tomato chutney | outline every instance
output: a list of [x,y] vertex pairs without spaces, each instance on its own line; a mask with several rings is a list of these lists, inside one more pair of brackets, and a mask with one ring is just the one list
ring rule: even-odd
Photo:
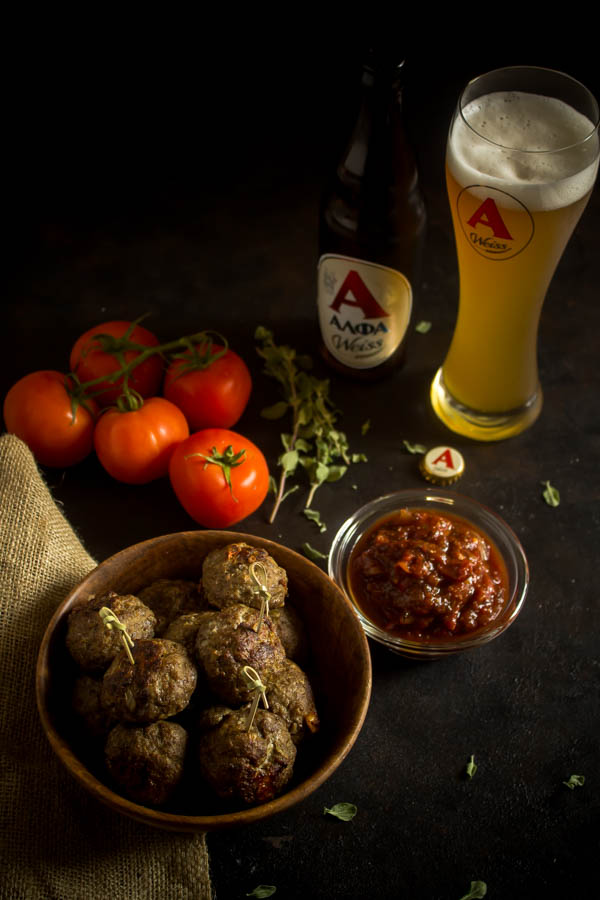
[[353,598],[366,617],[386,632],[404,639],[418,641],[438,640],[475,632],[489,625],[502,611],[508,596],[508,575],[500,554],[488,536],[470,523],[455,515],[414,508],[401,510],[377,522],[361,537],[351,554],[348,566],[348,579]]

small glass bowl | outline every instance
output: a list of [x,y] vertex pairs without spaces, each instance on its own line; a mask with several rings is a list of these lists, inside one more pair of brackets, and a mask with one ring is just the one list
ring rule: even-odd
[[[429,488],[406,490],[379,497],[360,508],[342,524],[333,541],[329,556],[329,575],[342,589],[352,604],[367,635],[396,653],[415,659],[436,659],[481,646],[496,638],[510,626],[521,610],[528,590],[529,578],[528,564],[522,547],[516,535],[501,517],[475,500],[463,495],[433,487]],[[490,540],[504,561],[508,578],[508,596],[504,607],[496,618],[486,626],[476,631],[440,640],[409,640],[386,632],[366,617],[353,596],[349,583],[348,567],[352,551],[365,532],[378,522],[403,508],[415,508],[455,515],[472,524]]]

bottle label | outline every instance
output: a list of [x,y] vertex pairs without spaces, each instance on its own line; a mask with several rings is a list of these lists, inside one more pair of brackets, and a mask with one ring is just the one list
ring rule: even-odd
[[412,288],[406,277],[392,268],[341,255],[327,254],[321,257],[318,264],[318,311],[321,333],[326,347],[333,357],[346,366],[358,369],[374,368],[387,360],[399,347],[408,328],[412,307]]

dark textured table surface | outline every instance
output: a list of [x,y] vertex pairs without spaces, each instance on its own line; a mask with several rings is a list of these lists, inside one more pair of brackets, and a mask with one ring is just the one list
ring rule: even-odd
[[[411,333],[405,370],[376,385],[358,386],[331,375],[331,390],[352,448],[369,456],[339,483],[320,488],[315,503],[328,527],[323,535],[301,515],[301,491],[287,499],[274,525],[267,524],[268,502],[237,528],[300,548],[306,540],[325,552],[337,528],[358,505],[382,493],[422,485],[415,458],[403,450],[403,438],[433,446],[450,440],[466,457],[466,472],[456,489],[487,504],[506,518],[523,543],[532,572],[529,596],[520,618],[500,639],[477,651],[436,663],[410,664],[372,643],[373,695],[365,725],[352,752],[333,777],[301,805],[259,826],[208,836],[213,881],[219,898],[242,897],[259,883],[274,884],[280,897],[406,897],[415,900],[459,900],[474,879],[487,882],[489,898],[576,896],[598,869],[600,781],[597,551],[600,525],[598,376],[600,203],[597,189],[567,249],[547,297],[540,328],[539,357],[545,409],[533,429],[510,441],[487,445],[450,435],[431,413],[428,387],[449,343],[456,312],[458,275],[442,176],[445,133],[459,89],[466,78],[495,65],[523,60],[505,56],[461,66],[447,59],[433,72],[431,60],[415,55],[407,76],[406,107],[428,209],[427,251],[415,318],[433,322],[428,334]],[[352,52],[341,66],[323,56],[316,45],[308,75],[298,54],[247,55],[233,73],[172,54],[171,65],[159,71],[149,60],[128,67],[125,56],[107,74],[84,62],[76,77],[64,60],[51,58],[11,106],[10,167],[5,167],[7,243],[0,386],[3,394],[15,379],[39,367],[65,370],[74,338],[95,323],[149,313],[146,324],[165,340],[206,327],[222,331],[251,367],[255,391],[237,429],[259,443],[273,467],[279,451],[279,426],[260,418],[260,408],[277,400],[277,388],[262,373],[252,337],[256,324],[269,325],[279,340],[317,358],[315,301],[316,215],[319,192],[350,111],[357,73]],[[92,456],[75,468],[45,471],[54,496],[92,554],[100,560],[144,538],[195,527],[164,481],[137,488],[116,483]],[[589,82],[592,69],[538,51],[531,62],[565,69]],[[341,800],[355,802],[359,813],[350,824],[323,815],[323,808]],[[560,490],[561,505],[553,509],[543,502],[541,482],[548,479]],[[562,784],[573,773],[586,775],[585,786],[570,791]],[[464,769],[472,753],[479,768],[468,780]],[[372,429],[363,437],[360,426],[368,417]]]

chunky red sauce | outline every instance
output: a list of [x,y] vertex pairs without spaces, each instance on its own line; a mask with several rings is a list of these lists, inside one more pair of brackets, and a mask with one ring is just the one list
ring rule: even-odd
[[507,574],[500,555],[487,536],[459,517],[420,509],[403,509],[373,526],[360,540],[352,552],[349,563],[349,580],[354,599],[367,618],[390,634],[414,641],[438,640],[479,630],[495,619],[505,604],[508,592]]

